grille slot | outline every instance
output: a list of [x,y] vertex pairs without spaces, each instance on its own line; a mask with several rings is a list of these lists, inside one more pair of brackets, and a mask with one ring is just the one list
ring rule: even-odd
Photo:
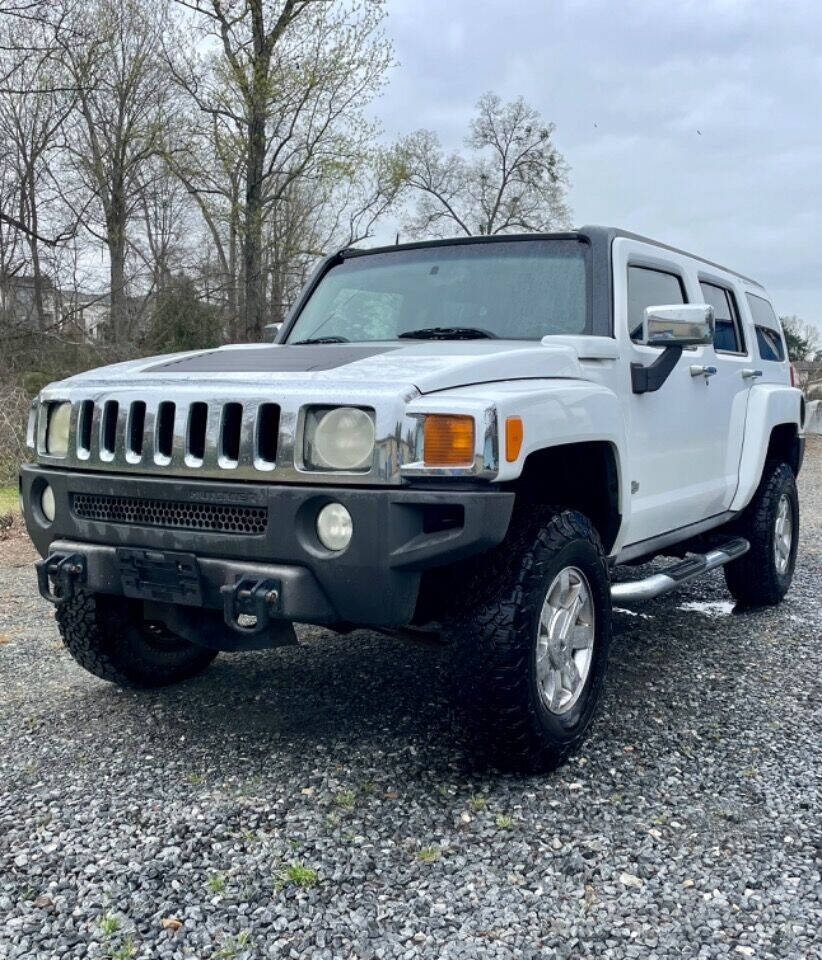
[[252,535],[264,534],[267,527],[268,507],[230,504],[200,503],[189,501],[159,500],[141,498],[81,493],[73,493],[72,498],[72,511],[77,518],[96,521],[173,529],[182,529]]
[[236,465],[239,460],[241,440],[242,413],[243,409],[242,404],[235,402],[229,402],[223,407],[220,446],[221,455],[228,465]]
[[80,405],[78,416],[77,438],[78,450],[82,455],[88,455],[91,448],[92,427],[94,408],[94,402],[91,400],[84,400]]
[[111,456],[114,455],[115,450],[119,405],[116,400],[111,400],[104,403],[101,427],[101,451]]
[[191,404],[189,411],[187,447],[189,457],[198,465],[202,463],[205,452],[206,434],[208,411],[207,403],[198,401]]
[[269,468],[274,466],[276,462],[280,414],[280,406],[273,403],[264,403],[259,406],[256,435],[257,457],[262,466]]
[[141,401],[136,401],[131,404],[128,425],[128,435],[127,452],[139,459],[142,455],[146,408],[145,402]]
[[164,401],[159,404],[157,416],[156,443],[157,453],[167,461],[171,458],[173,447],[173,437],[175,413],[175,403],[168,401]]

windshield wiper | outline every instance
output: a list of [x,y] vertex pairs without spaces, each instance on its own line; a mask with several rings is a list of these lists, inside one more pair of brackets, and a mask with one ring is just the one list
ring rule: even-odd
[[304,339],[293,342],[293,345],[325,344],[336,343],[346,343],[350,342],[347,338],[340,336],[326,336],[324,337],[317,337]]
[[446,340],[493,339],[497,338],[495,334],[479,328],[469,327],[428,327],[404,332],[399,335],[398,339],[423,339]]

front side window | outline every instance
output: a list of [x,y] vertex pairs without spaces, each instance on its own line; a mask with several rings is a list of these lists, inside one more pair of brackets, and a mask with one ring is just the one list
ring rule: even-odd
[[757,342],[760,358],[765,361],[782,362],[785,358],[784,342],[780,330],[779,322],[771,305],[768,301],[761,297],[748,293],[747,298],[755,325]]
[[354,256],[331,268],[322,278],[287,336],[288,344],[320,339],[345,342],[426,338],[426,331],[454,332],[468,336],[534,340],[553,334],[582,334],[590,330],[589,245],[573,240],[523,240],[434,246]]
[[744,353],[745,349],[744,343],[735,296],[731,290],[709,282],[701,281],[700,286],[705,303],[713,306],[715,320],[714,349],[721,352]]
[[656,269],[636,266],[628,266],[628,326],[632,341],[641,342],[645,308],[651,306],[671,305],[687,302],[682,280],[678,275]]

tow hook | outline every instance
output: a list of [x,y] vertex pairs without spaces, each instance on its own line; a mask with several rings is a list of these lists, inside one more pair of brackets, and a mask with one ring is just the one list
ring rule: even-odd
[[86,578],[86,561],[84,556],[78,553],[70,554],[53,553],[35,564],[39,591],[43,598],[56,605],[60,605],[74,596],[78,587],[84,583]]
[[[272,579],[259,579],[243,577],[233,584],[222,586],[220,590],[223,597],[224,620],[227,626],[242,634],[257,634],[267,630],[270,625],[273,613],[280,607],[281,583]],[[240,622],[240,617],[253,619],[253,623],[244,624]]]

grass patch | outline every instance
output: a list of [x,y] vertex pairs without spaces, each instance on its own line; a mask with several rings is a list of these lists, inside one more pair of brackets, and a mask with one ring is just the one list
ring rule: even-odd
[[347,810],[353,810],[356,804],[356,795],[354,791],[349,790],[347,791],[343,791],[337,794],[334,802],[339,806]]
[[317,872],[313,869],[304,865],[301,861],[293,861],[279,873],[276,883],[276,888],[280,890],[287,886],[294,886],[303,889],[309,889],[313,887],[317,884],[318,880]]
[[208,889],[215,894],[220,894],[226,889],[226,876],[222,873],[216,873],[209,876],[207,883]]
[[0,485],[0,515],[11,513],[16,516],[19,515],[19,499],[17,485]]
[[247,929],[239,932],[236,937],[226,937],[221,947],[213,956],[222,960],[230,960],[238,955],[250,942],[250,933]]
[[121,928],[121,922],[118,916],[111,914],[104,914],[99,921],[99,926],[103,937],[107,939],[113,936]]
[[110,960],[128,960],[136,954],[137,948],[132,938],[128,936],[121,945],[121,946],[109,952],[108,956]]
[[417,854],[417,859],[425,863],[432,863],[441,859],[442,855],[441,849],[437,846],[428,846],[420,849]]
[[470,807],[476,812],[479,812],[485,809],[487,804],[486,797],[481,794],[476,794],[470,797],[469,802]]
[[495,818],[495,823],[498,829],[503,830],[508,830],[512,828],[513,824],[513,820],[510,816],[503,814],[497,814]]

